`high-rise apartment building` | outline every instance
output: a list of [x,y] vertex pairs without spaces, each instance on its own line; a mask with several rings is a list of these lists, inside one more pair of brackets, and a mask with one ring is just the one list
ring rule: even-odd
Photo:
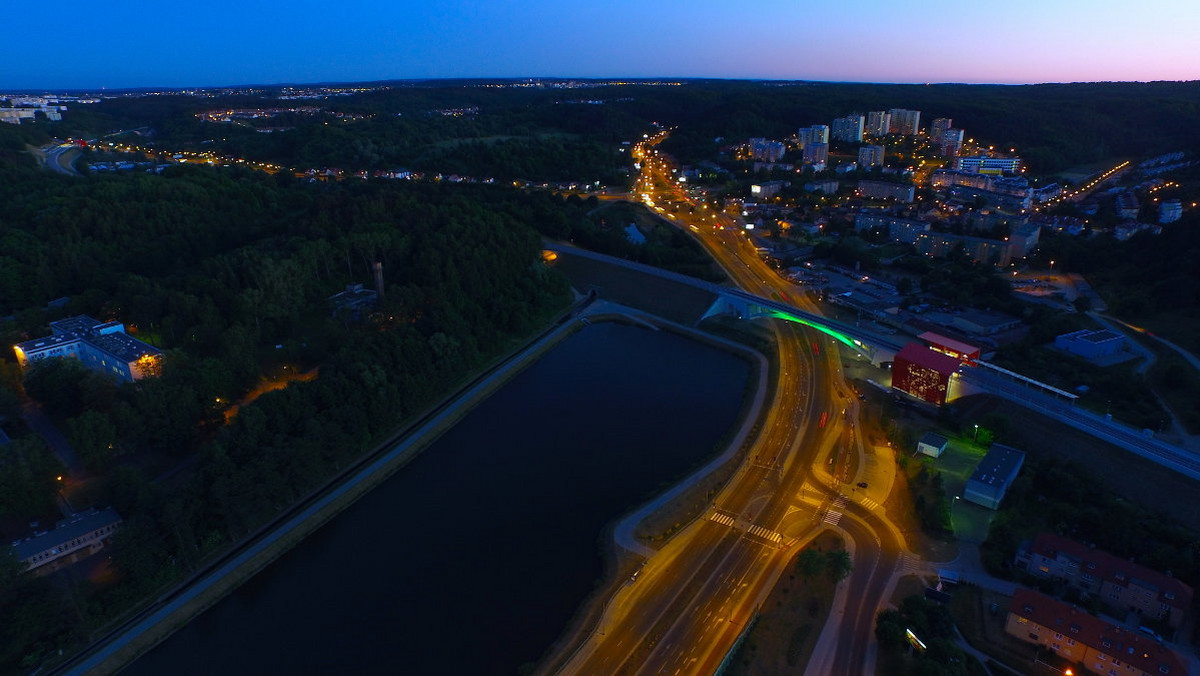
[[769,140],[764,138],[749,138],[750,154],[751,158],[757,160],[771,162],[776,162],[783,158],[786,151],[786,147],[782,142]]
[[825,164],[828,160],[828,143],[818,142],[813,142],[805,145],[803,149],[803,162],[806,164]]
[[832,135],[835,140],[858,143],[863,141],[864,127],[865,120],[863,115],[859,114],[852,114],[845,117],[834,119],[832,123]]
[[930,123],[928,137],[935,144],[940,143],[944,133],[952,127],[952,120],[949,118],[935,118]]
[[1180,220],[1183,212],[1181,199],[1169,199],[1161,202],[1159,206],[1159,223],[1165,224],[1174,222]]
[[889,133],[890,125],[890,116],[888,112],[884,111],[873,111],[868,112],[864,131],[865,135],[871,137],[880,138],[885,136]]
[[806,147],[812,143],[823,143],[827,144],[829,140],[829,127],[825,125],[815,125],[799,129],[797,135],[800,143],[802,147]]
[[864,145],[859,148],[858,155],[858,166],[865,168],[869,168],[875,166],[880,166],[884,165],[885,153],[884,147],[880,145]]
[[889,133],[904,135],[915,135],[918,131],[920,127],[920,111],[901,109],[892,109],[888,111],[890,117]]
[[940,136],[931,136],[932,141],[939,143],[940,151],[944,157],[956,157],[959,153],[963,144],[964,131],[960,129],[949,128],[942,132]]

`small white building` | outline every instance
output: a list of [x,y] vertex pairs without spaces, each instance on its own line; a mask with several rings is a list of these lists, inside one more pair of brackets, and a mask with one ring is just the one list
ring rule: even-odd
[[917,444],[917,451],[931,457],[940,457],[948,444],[948,439],[941,435],[931,432],[923,435]]

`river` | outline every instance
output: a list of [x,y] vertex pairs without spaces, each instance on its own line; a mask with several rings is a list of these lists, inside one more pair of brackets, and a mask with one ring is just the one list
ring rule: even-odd
[[572,335],[474,409],[418,457],[259,574],[129,667],[126,674],[314,673],[465,674],[512,674],[542,656],[601,578],[604,525],[705,461],[734,427],[750,375],[749,364],[734,355],[668,332],[601,322]]

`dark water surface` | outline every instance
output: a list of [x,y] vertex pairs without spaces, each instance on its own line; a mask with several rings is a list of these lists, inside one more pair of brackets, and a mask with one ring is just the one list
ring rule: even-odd
[[735,356],[669,333],[607,323],[590,326],[570,337],[488,399],[409,464],[280,559],[131,666],[125,674],[514,674],[521,664],[537,660],[561,632],[603,573],[599,539],[606,523],[713,454],[714,446],[733,428],[749,376],[749,365]]

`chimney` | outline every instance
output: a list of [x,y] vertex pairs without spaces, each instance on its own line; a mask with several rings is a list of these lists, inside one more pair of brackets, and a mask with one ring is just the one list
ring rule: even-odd
[[381,262],[377,261],[372,264],[375,287],[377,293],[380,300],[382,300],[384,296],[383,274]]

